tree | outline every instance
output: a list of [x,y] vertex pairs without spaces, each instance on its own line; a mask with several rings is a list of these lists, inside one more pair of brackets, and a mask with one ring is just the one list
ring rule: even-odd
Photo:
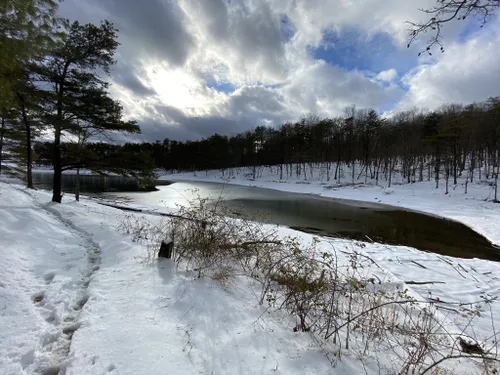
[[442,29],[445,24],[453,20],[465,20],[474,17],[480,18],[480,27],[483,27],[493,15],[496,10],[500,7],[500,1],[496,0],[436,0],[437,2],[435,6],[429,9],[420,9],[430,17],[427,21],[417,22],[408,22],[410,26],[409,33],[409,40],[408,47],[419,37],[423,34],[431,33],[431,35],[428,41],[425,50],[420,52],[419,55],[423,52],[430,54],[432,47],[439,45],[441,52],[444,52],[444,47],[442,43]]
[[0,93],[0,107],[9,109],[16,98],[18,87],[19,71],[23,69],[23,65],[29,60],[43,58],[60,36],[55,30],[60,21],[56,16],[58,4],[56,0],[0,0]]
[[[39,104],[38,90],[31,80],[31,72],[30,68],[34,62],[44,59],[49,50],[59,42],[62,35],[57,29],[58,25],[62,22],[56,15],[57,1],[51,0],[20,0],[14,1],[0,0],[0,90],[2,94],[0,98],[0,110],[2,114],[2,125],[1,148],[3,153],[4,141],[8,138],[16,144],[15,150],[18,157],[22,157],[22,163],[26,165],[26,179],[28,188],[33,188],[33,184],[31,172],[32,162],[32,141],[36,134],[36,128],[39,123],[36,118],[32,118]],[[24,142],[24,149],[19,147],[19,142]],[[7,121],[10,125],[7,133]]]
[[100,26],[91,24],[81,25],[77,22],[72,23],[68,29],[64,44],[57,48],[41,63],[34,68],[39,80],[49,85],[47,90],[48,98],[45,103],[46,116],[44,122],[54,130],[54,151],[52,160],[54,171],[53,194],[52,201],[61,203],[61,182],[62,172],[65,167],[62,163],[61,152],[61,138],[63,134],[78,133],[85,127],[112,132],[140,132],[138,125],[133,121],[122,121],[122,105],[110,97],[108,91],[109,83],[99,77],[95,71],[100,70],[109,75],[110,68],[114,63],[113,57],[118,44],[116,40],[116,30],[110,21],[103,21]]

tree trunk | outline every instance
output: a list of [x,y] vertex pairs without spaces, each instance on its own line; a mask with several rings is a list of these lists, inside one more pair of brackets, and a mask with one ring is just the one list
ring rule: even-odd
[[482,171],[483,163],[482,158],[482,154],[480,151],[479,156],[479,161],[478,172],[479,176],[478,177],[479,181],[481,181],[482,175]]
[[80,195],[80,168],[77,168],[76,173],[75,193],[75,200],[78,201],[79,201]]
[[54,169],[53,180],[53,192],[52,201],[54,202],[61,203],[62,199],[62,171],[61,148],[61,136],[63,121],[63,107],[64,85],[70,62],[66,60],[61,77],[57,93],[58,95],[56,107],[57,108],[55,125],[54,140],[54,144],[53,165]]
[[1,121],[0,136],[0,176],[2,172],[3,151],[3,148],[4,138],[6,123],[5,118],[2,117]]
[[499,171],[499,167],[497,164],[495,175],[495,185],[494,198],[494,202],[498,203],[499,202],[498,197],[498,179]]
[[457,185],[457,174],[458,164],[457,147],[455,142],[453,145],[453,171],[454,185]]
[[424,157],[421,157],[420,161],[419,176],[419,182],[423,182],[423,178],[424,162]]
[[495,186],[494,201],[498,203],[499,202],[498,199],[498,173],[496,173],[495,180]]
[[27,167],[26,171],[27,187],[31,189],[34,189],[32,177],[32,158],[31,135],[31,127],[27,117],[25,104],[23,99],[21,95],[20,95],[22,118],[26,133],[26,144],[25,142],[26,150],[26,161]]
[[27,165],[27,187],[31,189],[34,189],[32,174],[32,158],[31,137],[31,127],[28,125],[26,129],[26,141],[27,161],[26,159]]
[[435,161],[435,180],[436,184],[435,186],[436,190],[439,186],[440,162],[440,155],[439,144],[437,147]]
[[54,151],[53,158],[54,175],[53,176],[53,192],[52,201],[54,202],[61,203],[62,197],[61,191],[62,175],[61,151],[60,147],[61,129],[60,124],[55,125]]
[[470,167],[470,182],[473,182],[475,167],[475,158],[474,153],[471,154]]

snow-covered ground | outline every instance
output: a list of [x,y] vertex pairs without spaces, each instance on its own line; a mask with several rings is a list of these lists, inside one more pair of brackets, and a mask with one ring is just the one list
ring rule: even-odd
[[[119,230],[127,213],[86,200],[76,203],[68,193],[61,204],[52,204],[49,192],[27,190],[19,185],[0,183],[0,257],[0,374],[10,375],[42,373],[48,375],[64,374],[68,375],[119,374],[305,374],[379,374],[374,357],[365,353],[363,361],[355,351],[343,351],[342,359],[333,368],[325,353],[334,353],[335,346],[322,343],[314,334],[294,332],[295,320],[279,311],[271,311],[257,304],[257,286],[244,277],[238,278],[227,288],[210,279],[196,279],[195,275],[175,269],[169,261],[146,263],[142,260],[146,248]],[[373,259],[373,265],[362,272],[374,275],[385,284],[395,285],[422,299],[431,297],[442,302],[439,312],[450,330],[467,334],[487,343],[500,325],[500,281],[498,275],[500,264],[476,259],[458,259],[422,252],[411,248],[370,244],[360,245],[347,240],[321,239],[318,246],[326,251],[334,249],[348,253],[354,249]],[[469,225],[496,243],[500,243],[500,206],[486,201],[490,187],[472,184],[466,197],[458,188],[447,196],[435,190],[428,183],[395,186],[390,190],[377,187],[353,187],[326,189],[320,182],[307,184],[273,182],[262,177],[258,182],[235,177],[231,183],[360,200],[379,201],[450,217]],[[169,179],[213,181],[222,182],[216,172],[208,176],[188,174],[163,177]],[[301,243],[309,243],[314,236],[279,227],[279,234],[297,236]],[[455,306],[454,302],[465,303],[463,307],[482,311],[469,326],[470,318]],[[475,374],[478,369],[462,364],[463,373]],[[436,283],[415,286],[411,281]],[[144,220],[159,220],[153,216]],[[485,298],[492,303],[481,303]]]
[[[265,307],[259,306],[251,284],[243,279],[228,292],[213,280],[197,280],[192,275],[179,272],[167,260],[153,265],[141,261],[146,249],[118,231],[124,212],[88,201],[80,203],[68,200],[59,205],[51,203],[50,192],[30,191],[18,185],[0,184],[0,215],[2,222],[0,229],[0,375],[38,374],[57,375],[62,368],[65,375],[126,374],[134,375],[195,374],[328,374],[332,368],[321,348],[310,335],[293,333],[291,324],[283,323],[282,316],[265,315]],[[346,360],[337,367],[346,374],[355,374],[359,367],[352,361]]]

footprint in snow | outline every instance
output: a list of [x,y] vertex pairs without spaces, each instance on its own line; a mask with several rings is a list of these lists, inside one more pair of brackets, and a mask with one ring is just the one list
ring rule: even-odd
[[80,328],[81,324],[79,323],[75,323],[64,327],[62,330],[63,334],[65,334],[71,337],[74,333],[74,332]]
[[87,294],[85,294],[79,298],[76,302],[73,307],[74,310],[77,311],[81,310],[88,300],[90,296]]
[[55,272],[49,272],[44,275],[44,279],[47,285],[51,283],[53,280],[55,276]]

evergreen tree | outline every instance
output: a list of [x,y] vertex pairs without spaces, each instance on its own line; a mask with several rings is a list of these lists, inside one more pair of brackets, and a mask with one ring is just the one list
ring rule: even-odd
[[46,113],[45,123],[53,128],[54,134],[54,150],[52,162],[54,170],[53,197],[53,202],[61,202],[61,180],[62,172],[65,167],[62,162],[61,143],[61,136],[65,133],[74,134],[79,132],[85,127],[111,132],[139,132],[141,128],[133,121],[122,121],[122,105],[110,97],[108,92],[109,84],[97,75],[99,69],[109,75],[110,68],[114,63],[113,57],[118,44],[116,40],[116,30],[110,21],[103,21],[100,26],[90,24],[82,25],[76,21],[69,26],[64,44],[55,50],[41,63],[34,68],[39,80],[51,85],[47,92],[47,98],[44,104]]
[[57,0],[0,0],[0,93],[0,108],[11,108],[17,97],[19,79],[23,80],[23,75],[18,73],[24,70],[24,65],[27,61],[43,58],[47,52],[59,38],[60,34],[56,32],[56,27],[60,21],[56,16],[57,6]]

